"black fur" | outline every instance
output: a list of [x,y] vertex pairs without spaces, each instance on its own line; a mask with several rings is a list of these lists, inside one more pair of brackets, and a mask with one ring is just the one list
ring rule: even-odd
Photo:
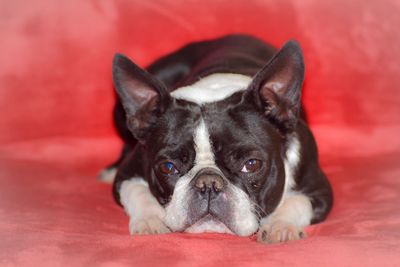
[[[223,173],[224,177],[247,193],[254,202],[258,204],[261,217],[270,214],[277,206],[283,194],[285,177],[283,159],[291,133],[297,134],[301,144],[301,161],[295,172],[296,189],[308,195],[312,201],[314,216],[311,222],[315,223],[324,219],[332,206],[332,193],[331,188],[319,165],[316,145],[313,137],[301,114],[300,91],[304,74],[304,67],[300,49],[295,42],[290,42],[275,56],[276,50],[255,38],[242,35],[232,35],[218,39],[190,44],[162,58],[149,66],[145,72],[122,56],[117,56],[114,62],[114,78],[117,90],[123,102],[127,99],[136,105],[116,103],[114,114],[117,129],[126,144],[119,160],[113,165],[119,168],[113,187],[115,199],[119,204],[119,190],[121,182],[134,176],[140,176],[147,180],[151,191],[161,204],[165,205],[170,199],[177,179],[193,167],[195,155],[193,140],[193,132],[202,116],[209,130],[217,165]],[[247,90],[236,93],[224,100],[199,106],[190,102],[174,99],[167,94],[178,87],[194,83],[200,78],[214,73],[235,73],[253,76],[253,81]],[[262,168],[254,174],[241,173],[239,167],[250,158],[262,159]],[[158,163],[166,160],[171,161],[180,169],[180,174],[166,176],[158,171]],[[130,89],[122,88],[120,80],[133,78],[125,75],[132,75],[135,80],[135,86]],[[142,99],[136,99],[128,90],[137,90],[138,86],[147,92]],[[220,212],[221,222],[225,216]]]

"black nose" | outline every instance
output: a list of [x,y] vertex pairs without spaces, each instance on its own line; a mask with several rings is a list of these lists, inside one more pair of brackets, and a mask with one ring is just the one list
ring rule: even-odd
[[216,171],[207,169],[199,172],[196,176],[194,180],[193,186],[200,192],[203,193],[207,193],[209,192],[218,194],[219,192],[223,191],[224,187],[224,181],[222,177]]

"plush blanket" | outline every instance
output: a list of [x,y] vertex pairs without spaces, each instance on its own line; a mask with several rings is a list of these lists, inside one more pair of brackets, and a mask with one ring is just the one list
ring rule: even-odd
[[[400,31],[400,2],[393,0],[378,1],[258,0],[217,0],[96,1],[2,0],[0,6],[0,266],[400,266]],[[229,33],[249,33],[280,47],[287,39],[297,39],[303,47],[306,64],[306,78],[303,97],[311,127],[319,144],[321,163],[333,186],[335,198],[333,210],[325,222],[306,228],[309,238],[296,242],[274,245],[259,245],[254,238],[219,234],[175,234],[144,236],[130,236],[128,232],[128,218],[112,199],[110,185],[96,181],[97,171],[117,157],[122,145],[113,128],[111,112],[114,100],[111,78],[111,59],[116,51],[124,53],[143,66],[188,42],[221,36]]]

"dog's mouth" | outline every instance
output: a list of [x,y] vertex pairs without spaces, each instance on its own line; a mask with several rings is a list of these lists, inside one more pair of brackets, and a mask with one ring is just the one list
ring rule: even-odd
[[215,217],[210,214],[207,214],[185,229],[184,231],[190,233],[202,233],[206,232],[219,233],[225,233],[234,234],[234,232],[225,224]]

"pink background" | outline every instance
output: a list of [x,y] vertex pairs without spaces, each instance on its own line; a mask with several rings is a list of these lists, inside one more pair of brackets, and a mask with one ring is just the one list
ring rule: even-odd
[[[0,4],[0,248],[0,266],[234,266],[400,266],[400,40],[400,1],[390,0],[381,1],[255,0],[240,0],[98,1],[2,0]],[[128,219],[112,199],[110,185],[98,183],[95,178],[99,169],[117,157],[121,144],[113,129],[111,113],[114,100],[111,78],[111,60],[115,52],[123,52],[143,66],[160,56],[192,41],[220,36],[229,33],[247,33],[255,35],[277,46],[292,38],[298,40],[303,47],[306,64],[306,79],[303,97],[313,130],[319,143],[321,162],[334,187],[335,203],[333,211],[325,222],[306,228],[310,238],[298,242],[267,246],[256,243],[254,237],[242,238],[228,235],[206,234],[195,235],[183,234],[131,237],[128,233]]]

